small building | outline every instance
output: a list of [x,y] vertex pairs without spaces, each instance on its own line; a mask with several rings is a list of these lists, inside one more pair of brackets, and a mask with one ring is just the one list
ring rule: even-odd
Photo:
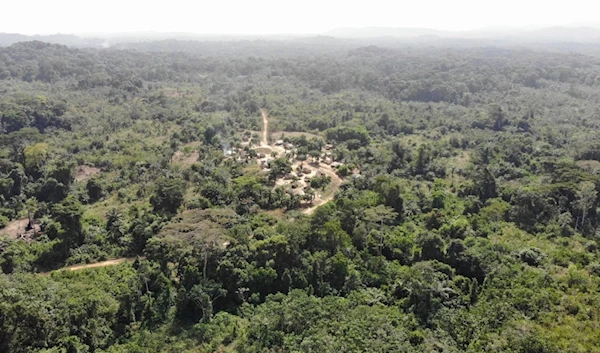
[[301,171],[301,172],[305,174],[309,174],[313,171],[308,167],[304,166]]
[[322,161],[326,164],[331,165],[333,162],[333,160],[329,157],[327,157]]
[[305,194],[305,192],[301,189],[295,189],[291,192],[295,195],[300,196],[304,196]]
[[289,150],[293,148],[294,146],[294,145],[290,143],[286,143],[283,145],[285,149]]
[[337,162],[332,162],[331,165],[334,168],[338,168],[343,165],[341,164],[343,163]]
[[275,146],[280,146],[284,144],[284,141],[282,140],[278,140],[276,141],[275,142]]
[[326,150],[330,150],[333,149],[333,145],[329,144],[325,144],[323,148]]

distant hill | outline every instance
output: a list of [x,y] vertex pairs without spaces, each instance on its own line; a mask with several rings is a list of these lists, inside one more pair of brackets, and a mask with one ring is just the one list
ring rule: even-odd
[[343,28],[335,29],[326,33],[326,35],[339,38],[351,38],[364,39],[385,38],[410,39],[426,41],[431,41],[437,39],[449,38],[460,39],[483,39],[500,40],[508,44],[513,43],[532,42],[557,43],[561,42],[586,43],[600,43],[600,29],[583,25],[582,27],[548,27],[533,29],[524,29],[504,27],[492,28],[494,27],[477,30],[465,31],[445,31],[423,28],[381,27],[347,28]]
[[550,27],[518,33],[508,39],[530,42],[563,42],[586,43],[600,43],[600,29],[589,27]]
[[318,35],[288,35],[284,34],[263,36],[253,35],[227,35],[184,33],[145,32],[76,35],[66,34],[42,35],[26,35],[11,33],[0,33],[0,47],[9,46],[16,43],[30,41],[38,41],[80,48],[88,47],[99,48],[115,47],[122,49],[132,49],[146,51],[174,51],[203,52],[208,49],[200,43],[215,42],[222,42],[224,50],[258,54],[262,52],[264,42],[275,41],[302,44],[290,47],[286,53],[295,55],[301,46],[316,48],[326,51],[334,51],[352,47],[374,45],[393,47],[406,45],[415,46],[467,47],[488,46],[527,46],[567,52],[576,51],[595,54],[600,53],[600,29],[590,26],[572,27],[530,27],[526,28],[508,27],[491,27],[468,31],[444,31],[426,28],[384,27],[340,28]]
[[342,38],[355,38],[359,39],[368,38],[390,37],[403,38],[411,38],[425,36],[448,36],[449,32],[441,31],[432,29],[422,28],[392,27],[373,27],[353,28],[347,27],[349,28],[338,28],[325,33],[325,35]]
[[73,35],[60,34],[48,35],[25,35],[13,33],[0,33],[0,47],[9,46],[16,43],[30,41],[40,41],[55,44],[59,44],[74,47],[101,47],[104,41],[100,39],[92,38],[84,38]]

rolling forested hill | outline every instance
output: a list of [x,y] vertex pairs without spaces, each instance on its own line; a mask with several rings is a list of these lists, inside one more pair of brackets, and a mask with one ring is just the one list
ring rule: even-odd
[[[119,45],[109,49],[78,49],[40,42],[16,43],[0,51],[0,352],[600,352],[600,274],[598,194],[600,179],[600,58],[583,54],[516,48],[479,47],[459,48],[392,45],[366,45],[324,37],[312,40],[203,42],[167,41]],[[62,267],[117,259],[93,268]]]

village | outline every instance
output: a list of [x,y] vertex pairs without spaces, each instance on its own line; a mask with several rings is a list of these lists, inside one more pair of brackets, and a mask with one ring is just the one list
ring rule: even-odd
[[[333,151],[335,147],[331,144],[323,144],[320,151],[302,154],[289,138],[283,137],[269,144],[268,119],[268,113],[262,109],[263,125],[262,138],[257,142],[257,135],[245,130],[241,136],[242,141],[238,148],[232,147],[225,153],[230,157],[239,160],[255,160],[261,170],[266,173],[270,173],[275,161],[280,158],[286,158],[291,164],[291,170],[277,177],[274,181],[274,187],[283,187],[288,194],[300,197],[304,208],[303,213],[310,214],[319,206],[333,199],[335,193],[344,181],[339,170],[345,165],[336,160]],[[357,168],[352,171],[352,178],[361,177]]]

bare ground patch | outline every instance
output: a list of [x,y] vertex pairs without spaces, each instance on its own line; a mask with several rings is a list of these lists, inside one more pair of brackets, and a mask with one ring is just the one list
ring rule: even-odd
[[0,230],[0,236],[5,236],[12,239],[19,239],[27,241],[31,241],[36,233],[40,233],[40,228],[39,224],[34,224],[31,229],[27,229],[29,222],[29,218],[22,218],[24,219],[15,220],[11,222],[4,228]]
[[177,151],[173,156],[172,161],[173,164],[186,165],[186,166],[191,165],[198,161],[199,155],[200,154],[196,151],[188,153],[185,153],[181,151]]
[[595,160],[580,160],[575,162],[575,164],[581,168],[594,174],[600,174],[600,162]]
[[75,181],[83,181],[88,179],[95,175],[99,174],[101,172],[101,168],[93,167],[85,165],[79,165],[76,170]]

